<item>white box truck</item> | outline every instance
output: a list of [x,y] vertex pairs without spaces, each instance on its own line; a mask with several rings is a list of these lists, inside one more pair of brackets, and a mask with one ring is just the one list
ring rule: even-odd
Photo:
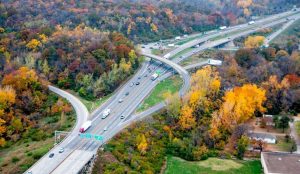
[[91,127],[91,123],[93,122],[90,121],[86,121],[80,128],[79,132],[83,133],[88,129]]
[[249,25],[251,25],[255,23],[255,21],[252,21],[248,22]]
[[222,26],[221,25],[220,30],[224,30],[228,27],[226,26]]
[[222,65],[222,61],[213,59],[209,59],[208,62],[209,65],[213,65],[218,66]]
[[109,109],[105,109],[102,114],[102,119],[104,119],[110,114],[111,110]]

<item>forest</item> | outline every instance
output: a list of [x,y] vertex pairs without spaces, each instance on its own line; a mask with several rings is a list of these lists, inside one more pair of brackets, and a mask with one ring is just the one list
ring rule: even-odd
[[58,0],[54,1],[42,0],[38,1],[30,0],[21,0],[17,1],[11,0],[7,0],[0,3],[0,26],[5,26],[7,31],[15,31],[27,29],[34,30],[41,27],[45,30],[52,30],[57,24],[74,28],[81,24],[104,31],[115,31],[123,33],[124,35],[135,42],[146,42],[173,37],[177,35],[187,34],[195,32],[201,32],[213,29],[223,25],[233,25],[239,23],[244,23],[251,19],[252,17],[285,11],[300,3],[298,0],[278,0],[274,1],[264,0],[195,0],[188,1],[184,0],[168,0],[164,1],[158,0],[149,0],[145,1],[135,0]]
[[261,117],[263,113],[278,115],[294,115],[299,113],[300,103],[300,54],[296,47],[289,51],[290,43],[280,48],[278,44],[268,48],[249,48],[241,49],[234,53],[228,53],[220,51],[215,54],[215,58],[224,60],[224,64],[218,68],[208,66],[195,72],[192,76],[192,86],[190,92],[181,100],[177,94],[168,96],[166,109],[145,120],[138,122],[121,132],[98,152],[98,157],[92,173],[160,173],[165,162],[166,156],[176,156],[191,161],[203,160],[212,157],[230,158],[235,157],[242,159],[246,148],[250,142],[246,136],[248,128],[246,124],[249,119],[256,117]]

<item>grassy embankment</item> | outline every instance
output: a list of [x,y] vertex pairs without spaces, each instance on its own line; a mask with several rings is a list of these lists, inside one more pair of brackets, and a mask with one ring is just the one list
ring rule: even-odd
[[202,161],[192,162],[186,161],[182,159],[176,157],[168,156],[167,159],[167,167],[165,173],[166,174],[178,174],[176,173],[185,174],[260,174],[262,173],[262,169],[261,164],[259,160],[248,161],[232,160],[226,159],[210,158],[206,160]]

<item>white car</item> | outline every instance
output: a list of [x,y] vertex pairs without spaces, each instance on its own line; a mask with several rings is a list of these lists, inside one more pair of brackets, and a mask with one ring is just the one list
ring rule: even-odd
[[106,131],[108,131],[106,130],[108,129],[106,125],[103,130]]
[[63,153],[64,152],[64,148],[60,148],[59,151],[59,153]]
[[120,103],[122,103],[124,100],[122,98],[117,101]]
[[102,114],[102,119],[104,119],[110,114],[111,110],[109,109],[105,109]]

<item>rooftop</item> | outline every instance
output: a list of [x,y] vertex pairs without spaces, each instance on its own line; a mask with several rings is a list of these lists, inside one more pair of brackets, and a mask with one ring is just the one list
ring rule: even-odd
[[274,152],[263,152],[261,156],[262,164],[264,168],[265,173],[269,174],[273,173],[290,174],[299,174],[300,168],[300,154],[294,154],[296,153],[290,154],[292,153]]
[[275,136],[271,134],[266,133],[262,133],[250,132],[249,134],[248,132],[248,137],[253,138],[260,139],[264,139],[268,138],[269,139],[276,139],[276,136]]

